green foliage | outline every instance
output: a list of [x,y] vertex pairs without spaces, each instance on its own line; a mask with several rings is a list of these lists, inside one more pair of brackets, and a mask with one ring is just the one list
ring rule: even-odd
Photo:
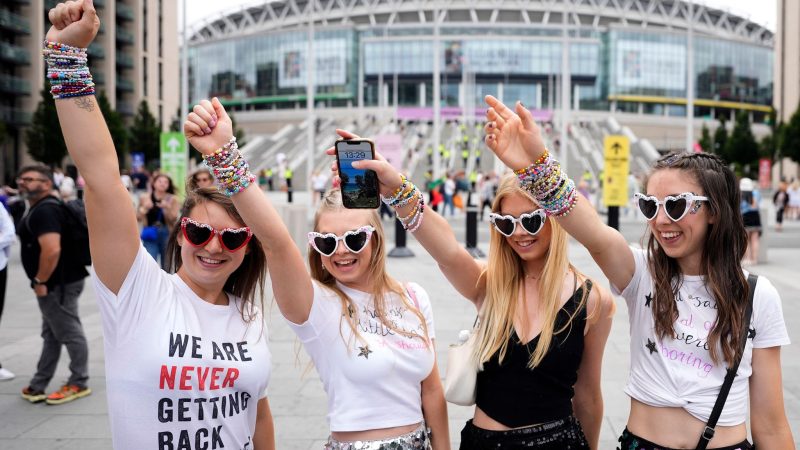
[[150,111],[148,104],[146,100],[142,100],[139,105],[130,130],[131,140],[131,150],[135,152],[143,152],[148,166],[153,162],[160,160],[160,140],[161,128],[156,119]]
[[726,152],[729,162],[734,163],[746,174],[751,173],[749,169],[757,167],[759,155],[759,147],[752,133],[747,113],[741,110],[736,117],[736,122],[732,133],[726,144]]
[[704,152],[709,153],[713,153],[713,143],[710,132],[708,128],[704,122],[702,128],[701,137],[698,143]]
[[796,162],[800,162],[800,108],[798,108],[791,117],[788,123],[784,124],[782,131],[779,146],[782,156],[790,158]]
[[726,152],[726,145],[728,138],[728,134],[726,126],[726,121],[723,115],[720,119],[720,124],[717,128],[714,133],[713,144],[713,148],[712,152],[727,161],[729,161]]
[[62,161],[67,154],[67,148],[61,131],[54,100],[46,86],[40,93],[41,99],[33,115],[31,124],[24,135],[29,154],[35,160],[50,166],[60,166]]
[[97,97],[97,103],[105,120],[114,144],[120,167],[125,167],[125,155],[127,154],[129,138],[128,133],[121,114],[111,108],[107,97],[104,91],[101,91]]

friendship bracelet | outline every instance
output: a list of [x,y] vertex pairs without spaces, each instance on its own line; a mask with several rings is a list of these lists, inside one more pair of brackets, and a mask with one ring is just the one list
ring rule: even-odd
[[209,155],[204,155],[203,159],[206,166],[210,168],[217,182],[219,190],[227,196],[230,197],[244,190],[256,181],[256,176],[250,172],[249,165],[238,150],[238,145],[235,137],[232,137],[227,144]]
[[547,151],[535,163],[525,168],[515,171],[520,181],[520,187],[530,192],[549,216],[562,217],[567,216],[576,206],[578,197],[574,181],[562,172],[559,162],[551,158]]
[[60,43],[45,40],[42,45],[42,54],[47,65],[47,78],[51,86],[51,93],[54,99],[61,99],[95,94],[95,85],[88,67],[87,49],[75,47]]
[[409,182],[403,174],[400,174],[401,180],[401,186],[396,189],[393,194],[388,197],[380,196],[382,201],[389,206],[394,206],[395,203],[399,201],[409,184]]

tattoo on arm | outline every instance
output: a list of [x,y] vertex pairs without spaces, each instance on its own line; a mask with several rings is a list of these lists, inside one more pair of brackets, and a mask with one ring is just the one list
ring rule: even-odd
[[91,99],[91,96],[83,96],[75,98],[75,103],[78,108],[85,110],[88,112],[92,112],[94,110],[95,106]]

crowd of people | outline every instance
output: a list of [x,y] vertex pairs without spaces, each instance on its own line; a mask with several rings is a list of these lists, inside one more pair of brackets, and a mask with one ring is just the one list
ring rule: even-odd
[[[95,101],[85,53],[101,25],[90,0],[60,4],[50,11],[44,53],[62,131],[71,157],[81,174],[92,266],[88,273],[66,243],[67,203],[53,194],[57,176],[43,165],[23,168],[16,180],[26,208],[17,224],[23,264],[42,313],[44,345],[35,375],[21,393],[27,401],[59,404],[89,396],[86,341],[76,303],[88,275],[92,278],[102,321],[108,407],[114,449],[179,448],[278,448],[269,400],[272,358],[264,315],[264,291],[268,282],[280,313],[306,350],[327,394],[329,437],[323,449],[450,449],[448,413],[435,350],[436,329],[431,298],[421,284],[392,275],[386,265],[385,232],[377,210],[344,208],[340,190],[313,185],[320,198],[308,237],[307,261],[238,148],[230,118],[218,99],[202,100],[184,120],[184,133],[205,164],[187,180],[185,200],[176,195],[174,181],[164,174],[153,174],[147,192],[135,193],[138,174],[120,174],[114,143]],[[458,241],[444,216],[452,210],[456,179],[444,180],[442,214],[426,205],[426,194],[381,157],[352,163],[355,168],[376,171],[382,202],[435,260],[444,277],[474,308],[478,318],[470,357],[476,373],[474,414],[460,432],[460,449],[598,449],[604,407],[601,383],[603,354],[615,311],[612,293],[624,298],[630,320],[630,372],[625,392],[630,398],[630,415],[619,439],[618,450],[700,449],[743,450],[758,447],[774,450],[795,448],[782,397],[780,349],[790,343],[778,293],[767,278],[753,276],[742,267],[753,225],[743,213],[758,202],[720,158],[707,154],[671,154],[657,160],[636,194],[636,207],[649,223],[646,247],[631,247],[619,232],[603,224],[597,213],[545,147],[531,113],[518,102],[512,109],[488,95],[484,143],[510,170],[476,181],[481,213],[488,205],[491,239],[487,261],[476,261]],[[587,249],[610,283],[610,291],[581,272],[568,258],[567,242],[570,236]],[[47,393],[63,345],[69,350],[71,377],[58,391]],[[0,288],[15,221],[0,217]],[[721,412],[715,406],[723,383],[730,389]],[[349,131],[336,130],[341,139],[359,138]],[[0,365],[0,378],[14,376]]]

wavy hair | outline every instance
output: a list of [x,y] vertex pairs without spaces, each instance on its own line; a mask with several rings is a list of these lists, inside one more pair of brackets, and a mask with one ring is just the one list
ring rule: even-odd
[[[701,203],[703,208],[708,208],[708,214],[716,219],[713,224],[709,224],[703,244],[700,268],[706,277],[707,289],[715,299],[717,307],[717,319],[709,333],[708,340],[710,355],[715,364],[720,360],[719,347],[722,352],[722,359],[730,363],[740,356],[742,345],[742,329],[749,288],[740,263],[747,247],[747,240],[740,209],[741,196],[735,175],[718,156],[706,153],[677,153],[667,155],[657,161],[643,183],[645,187],[654,173],[667,169],[680,170],[698,184],[709,201]],[[651,231],[647,244],[648,265],[654,284],[654,297],[652,301],[652,311],[657,335],[662,339],[675,335],[674,324],[679,317],[676,302],[682,282],[682,273],[677,261],[667,255]]]
[[[385,239],[383,227],[377,210],[370,210],[368,224],[375,229],[370,240],[372,251],[369,266],[368,278],[370,282],[376,315],[382,324],[396,333],[410,338],[419,337],[425,341],[428,346],[430,342],[426,320],[419,309],[410,303],[402,285],[388,275],[386,268],[386,252],[384,243]],[[328,289],[337,294],[341,301],[342,313],[340,317],[340,334],[344,340],[341,324],[346,317],[355,338],[363,341],[358,331],[359,313],[352,300],[347,294],[338,287],[336,278],[329,272],[323,268],[321,255],[309,246],[308,251],[308,260],[312,278]],[[385,296],[391,293],[397,294],[406,308],[417,316],[423,329],[424,336],[398,329],[392,322],[387,319],[387,312]],[[314,218],[313,231],[319,231],[319,222],[322,215],[327,212],[334,212],[343,210],[341,191],[337,189],[330,189],[324,196]]]
[[[246,246],[248,251],[240,265],[228,277],[222,290],[242,299],[244,306],[241,312],[243,320],[248,323],[254,320],[252,312],[257,298],[262,311],[264,310],[263,295],[267,269],[266,256],[259,240],[254,235]],[[220,206],[237,222],[244,225],[244,221],[237,211],[231,199],[218,191],[217,187],[206,187],[189,191],[181,209],[181,216],[172,229],[166,247],[166,262],[167,270],[171,273],[177,272],[182,265],[181,249],[177,242],[177,238],[181,230],[181,218],[187,216],[195,207],[207,203],[214,203]]]
[[[502,362],[507,352],[512,331],[517,302],[521,290],[524,296],[525,282],[524,262],[506,241],[506,237],[492,228],[491,232],[488,262],[480,278],[479,283],[486,282],[486,293],[481,310],[481,319],[477,335],[477,343],[475,353],[476,360],[481,364],[491,359],[493,355],[499,351],[499,360]],[[540,278],[540,308],[543,312],[542,327],[536,347],[529,360],[528,367],[533,369],[541,362],[552,344],[553,336],[571,327],[574,317],[586,304],[589,288],[582,289],[582,295],[579,306],[564,326],[556,330],[555,325],[557,315],[561,308],[561,295],[563,283],[569,268],[581,282],[586,278],[568,260],[567,244],[568,235],[555,220],[547,219],[551,230],[550,244],[547,251],[544,269]],[[492,212],[499,213],[504,198],[514,195],[522,195],[534,205],[538,205],[530,193],[520,188],[518,178],[513,174],[508,174],[501,179],[492,207]]]

